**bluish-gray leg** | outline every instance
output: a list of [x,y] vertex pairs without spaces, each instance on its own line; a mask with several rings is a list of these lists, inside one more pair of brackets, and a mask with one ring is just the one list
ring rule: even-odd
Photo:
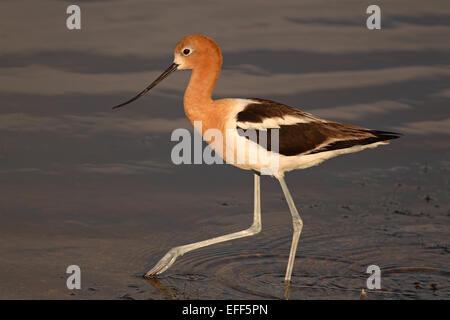
[[299,239],[302,231],[303,223],[301,218],[297,210],[291,195],[285,181],[283,177],[278,178],[279,181],[291,213],[293,224],[293,235],[288,264],[285,277],[285,282],[289,283],[291,279],[292,272]]
[[247,229],[237,232],[221,236],[198,242],[177,247],[170,249],[162,259],[149,271],[145,275],[145,277],[149,277],[160,274],[167,270],[176,260],[179,257],[190,251],[210,245],[227,241],[240,238],[254,235],[260,232],[262,228],[261,219],[260,192],[260,177],[259,173],[254,173],[254,217],[252,225]]

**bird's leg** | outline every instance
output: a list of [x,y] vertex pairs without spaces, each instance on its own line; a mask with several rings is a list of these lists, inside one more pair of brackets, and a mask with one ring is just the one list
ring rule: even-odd
[[285,281],[288,285],[290,283],[292,271],[294,263],[298,242],[302,230],[303,224],[302,220],[296,208],[293,200],[285,181],[282,176],[279,181],[288,205],[292,216],[293,226],[293,235],[288,264],[285,277]]
[[259,173],[254,173],[254,217],[252,225],[247,229],[229,234],[194,243],[172,248],[166,254],[151,270],[146,273],[144,277],[149,277],[160,274],[167,270],[175,261],[180,256],[190,251],[210,245],[227,241],[240,238],[254,235],[260,232],[262,227],[261,220],[260,193],[260,177]]

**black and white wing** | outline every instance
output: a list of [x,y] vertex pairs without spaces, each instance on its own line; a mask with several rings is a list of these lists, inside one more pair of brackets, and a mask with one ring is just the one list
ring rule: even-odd
[[276,102],[269,100],[251,98],[252,103],[247,104],[236,116],[236,124],[238,131],[241,135],[248,136],[242,133],[249,129],[256,130],[258,138],[260,135],[258,131],[267,131],[267,143],[263,146],[271,151],[270,130],[278,129],[279,139],[279,146],[278,153],[287,156],[303,155],[348,148],[359,145],[366,145],[374,143],[399,138],[399,134],[391,132],[374,130],[326,120],[319,118],[295,108]]

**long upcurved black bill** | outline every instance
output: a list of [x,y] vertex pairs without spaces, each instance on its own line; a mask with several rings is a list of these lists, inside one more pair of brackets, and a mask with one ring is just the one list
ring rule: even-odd
[[117,109],[136,100],[147,93],[148,91],[154,87],[171,73],[177,70],[178,64],[174,63],[171,66],[163,72],[160,76],[147,87],[141,92],[131,99],[123,103],[113,107],[112,109]]

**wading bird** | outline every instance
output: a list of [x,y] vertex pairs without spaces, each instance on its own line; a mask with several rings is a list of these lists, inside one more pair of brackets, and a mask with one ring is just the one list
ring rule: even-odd
[[[216,143],[214,149],[226,162],[243,169],[254,170],[254,214],[253,223],[248,229],[190,244],[175,247],[169,250],[153,268],[146,273],[145,277],[151,277],[162,273],[170,267],[178,257],[190,251],[217,243],[254,235],[261,231],[260,189],[260,174],[267,162],[262,159],[252,163],[237,163],[234,157],[247,158],[253,152],[257,152],[258,148],[266,148],[266,158],[277,157],[277,168],[270,174],[279,180],[292,217],[293,225],[293,235],[285,278],[286,283],[290,282],[298,243],[303,223],[284,179],[284,173],[296,169],[303,169],[317,165],[326,160],[342,154],[357,152],[367,148],[374,148],[400,136],[396,133],[369,129],[322,119],[300,110],[274,101],[253,98],[245,99],[226,99],[212,100],[212,93],[222,67],[222,54],[215,41],[203,35],[189,35],[180,40],[175,47],[173,64],[145,89],[131,99],[113,108],[119,108],[141,97],[170,74],[177,70],[193,70],[184,97],[184,110],[191,123],[202,121],[202,137],[207,129],[217,129],[226,136],[225,131],[232,132],[231,138],[224,139],[219,149]],[[264,145],[241,134],[241,130],[253,130],[259,133],[277,130],[278,138],[276,152],[271,147],[275,141],[270,141]],[[250,148],[240,148],[236,145],[250,145]]]

